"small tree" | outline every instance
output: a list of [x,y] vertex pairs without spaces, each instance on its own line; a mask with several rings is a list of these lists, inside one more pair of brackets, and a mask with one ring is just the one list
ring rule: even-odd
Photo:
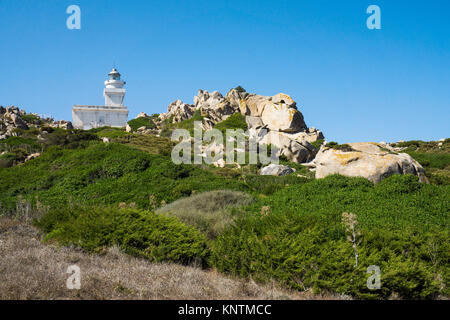
[[243,87],[239,85],[240,86],[238,86],[234,89],[239,92],[246,92],[246,91]]
[[352,246],[354,250],[355,254],[355,269],[358,265],[358,255],[359,257],[357,245],[361,243],[361,239],[357,238],[361,235],[358,224],[357,217],[355,214],[351,213],[344,212],[343,214],[342,212],[342,224],[345,226],[347,235],[347,240],[352,243]]

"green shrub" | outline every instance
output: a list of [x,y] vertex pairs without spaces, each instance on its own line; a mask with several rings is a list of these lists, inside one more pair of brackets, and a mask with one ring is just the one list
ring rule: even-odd
[[54,209],[49,212],[36,224],[48,233],[45,240],[55,240],[64,245],[75,245],[92,252],[100,252],[105,247],[116,245],[120,246],[124,251],[130,254],[143,257],[152,261],[170,261],[182,263],[189,263],[197,260],[204,261],[208,254],[205,236],[191,227],[187,226],[173,218],[166,217],[149,212],[128,208],[122,209],[111,207],[78,208]]
[[308,181],[307,179],[295,176],[296,175],[288,175],[280,177],[276,176],[258,175],[252,174],[245,175],[244,181],[247,185],[253,192],[260,193],[266,195],[271,195],[277,191],[281,190],[287,186],[297,184],[302,184]]
[[22,115],[21,118],[23,120],[29,124],[41,125],[42,124],[42,120],[37,116],[32,114],[24,114],[26,115]]
[[252,200],[250,196],[245,193],[227,190],[219,190],[202,193],[178,200],[159,209],[157,213],[169,216],[176,217],[181,221],[187,224],[195,227],[203,232],[211,239],[215,238],[227,228],[233,224],[235,218],[231,209],[237,207],[248,205]]
[[100,128],[101,130],[92,129],[88,131],[94,133],[98,136],[97,137],[101,138],[105,137],[111,139],[115,139],[121,137],[126,137],[130,135],[131,134],[127,132],[122,128],[102,127],[104,128]]
[[240,86],[238,86],[235,88],[234,89],[239,92],[246,92],[246,91],[243,87],[239,85]]
[[[210,264],[221,271],[241,276],[262,280],[276,279],[294,288],[303,290],[310,287],[320,290],[334,291],[362,298],[385,298],[397,293],[400,297],[414,299],[433,298],[440,294],[448,294],[445,284],[449,276],[448,260],[450,251],[448,241],[449,202],[444,200],[448,197],[449,188],[420,184],[414,176],[393,175],[375,186],[368,180],[361,178],[349,178],[336,175],[282,188],[267,197],[263,197],[249,206],[245,215],[238,219],[235,226],[227,230],[212,244]],[[361,241],[358,245],[359,255],[359,266],[354,268],[355,259],[352,244],[346,238],[345,230],[341,222],[342,212],[355,212],[361,228]],[[378,265],[382,272],[382,289],[373,291],[366,288],[367,277],[366,268],[370,265]],[[431,238],[436,245],[428,245]]]
[[200,109],[195,111],[191,118],[179,122],[174,124],[171,124],[172,129],[185,129],[189,131],[191,135],[192,137],[194,133],[194,122],[199,121],[201,122],[203,120],[203,116],[201,115],[201,111]]
[[39,144],[34,140],[36,139],[25,138],[16,136],[12,136],[0,141],[0,144],[4,144],[10,147],[18,147],[22,146],[27,145],[34,148],[39,148]]
[[0,155],[0,168],[6,168],[11,167],[16,159],[16,154],[12,152],[10,152]]
[[311,143],[316,149],[320,149],[320,148],[324,141],[324,139],[320,139],[316,141],[312,143]]
[[144,154],[134,151],[136,152],[131,152],[125,155],[114,154],[114,155],[107,157],[103,160],[102,169],[104,176],[108,178],[118,178],[125,174],[134,173],[138,173],[144,171],[148,168],[150,161],[148,157]]
[[216,124],[214,128],[219,130],[223,132],[224,134],[226,133],[226,129],[241,129],[245,132],[248,128],[245,118],[245,116],[240,113],[234,113],[225,120]]
[[98,141],[99,139],[94,133],[87,131],[80,130],[76,130],[70,131],[58,128],[53,128],[46,136],[45,134],[45,139],[42,144],[46,148],[53,146],[59,146],[70,149],[75,149],[84,148],[88,146],[91,141]]
[[147,118],[142,117],[138,118],[128,121],[128,124],[134,132],[135,131],[140,127],[144,127],[147,129],[152,129],[156,128],[156,126],[151,118]]
[[346,144],[339,144],[336,142],[332,141],[328,143],[324,146],[326,147],[342,151],[347,152],[355,151],[350,145]]
[[410,151],[406,153],[410,155],[417,161],[426,169],[435,168],[439,169],[443,169],[447,167],[450,167],[450,154],[440,154],[426,153]]

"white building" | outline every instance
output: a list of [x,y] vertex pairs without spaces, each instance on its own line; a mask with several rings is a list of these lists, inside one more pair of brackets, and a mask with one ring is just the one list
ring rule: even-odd
[[78,105],[74,105],[72,111],[73,124],[75,128],[87,130],[93,128],[106,126],[117,127],[126,127],[128,116],[128,109],[123,104],[125,93],[124,85],[127,83],[121,80],[121,75],[114,67],[108,75],[110,77],[104,82],[105,86],[104,92],[105,102],[105,106]]

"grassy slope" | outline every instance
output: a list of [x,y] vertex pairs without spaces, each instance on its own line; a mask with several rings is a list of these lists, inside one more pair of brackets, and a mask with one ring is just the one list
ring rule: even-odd
[[[87,253],[75,248],[46,245],[42,243],[40,232],[28,224],[18,220],[0,217],[0,240],[2,244],[0,248],[0,299],[44,299],[48,300],[59,299],[162,299],[178,299],[182,300],[201,299],[259,299],[338,299],[344,297],[335,295],[319,296],[310,292],[304,293],[283,289],[277,284],[264,286],[248,281],[224,276],[214,271],[170,263],[154,263],[124,254],[116,247],[109,248],[101,255]],[[80,290],[68,290],[66,286],[68,265],[79,265],[82,275]]]
[[[74,204],[84,206],[117,205],[122,202],[141,209],[154,209],[160,206],[162,201],[168,203],[196,192],[223,189],[239,190],[251,194],[256,201],[244,209],[244,217],[208,245],[210,258],[204,256],[205,262],[225,272],[243,276],[252,276],[262,280],[274,278],[288,285],[302,290],[306,287],[336,291],[362,297],[387,297],[395,293],[402,297],[425,298],[435,297],[439,293],[448,295],[449,270],[448,263],[449,198],[450,190],[448,185],[425,185],[417,183],[416,178],[394,176],[375,186],[364,179],[333,176],[325,179],[309,181],[295,176],[279,177],[258,176],[241,169],[201,167],[186,165],[174,165],[168,156],[167,139],[148,136],[126,135],[107,130],[115,143],[105,144],[92,140],[90,136],[63,138],[62,131],[51,140],[60,147],[49,147],[41,157],[19,166],[0,169],[0,201],[2,212],[14,212],[21,196],[35,204],[37,198],[42,205],[65,208]],[[95,231],[104,215],[81,215],[74,213],[72,218],[52,227],[46,231],[60,231],[74,225],[85,229],[73,230],[89,246],[100,238]],[[341,221],[341,214],[345,211],[356,213],[361,231],[360,256],[361,268],[353,268],[354,255]],[[383,272],[383,290],[376,293],[364,290],[367,264],[381,265]],[[430,169],[442,165],[434,154],[444,154],[444,171],[448,166],[445,150],[416,149],[407,151],[431,155]],[[59,238],[62,242],[74,240],[72,231],[71,236]],[[100,136],[106,133],[105,129],[95,133]],[[145,237],[145,230],[139,230],[140,234]]]

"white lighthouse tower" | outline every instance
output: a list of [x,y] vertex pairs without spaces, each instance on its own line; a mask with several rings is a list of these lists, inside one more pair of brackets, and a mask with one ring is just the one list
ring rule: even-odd
[[121,80],[121,76],[117,69],[113,68],[111,72],[108,75],[109,79],[104,82],[105,86],[104,92],[105,102],[105,106],[123,106],[123,102],[125,94],[125,89],[123,88],[126,82]]
[[108,75],[108,79],[104,83],[105,87],[103,93],[105,100],[105,106],[81,105],[74,105],[72,110],[73,124],[75,128],[88,130],[88,129],[106,126],[117,127],[126,127],[128,116],[128,109],[123,104],[125,93],[124,85],[127,83],[121,79],[121,75],[114,67]]

